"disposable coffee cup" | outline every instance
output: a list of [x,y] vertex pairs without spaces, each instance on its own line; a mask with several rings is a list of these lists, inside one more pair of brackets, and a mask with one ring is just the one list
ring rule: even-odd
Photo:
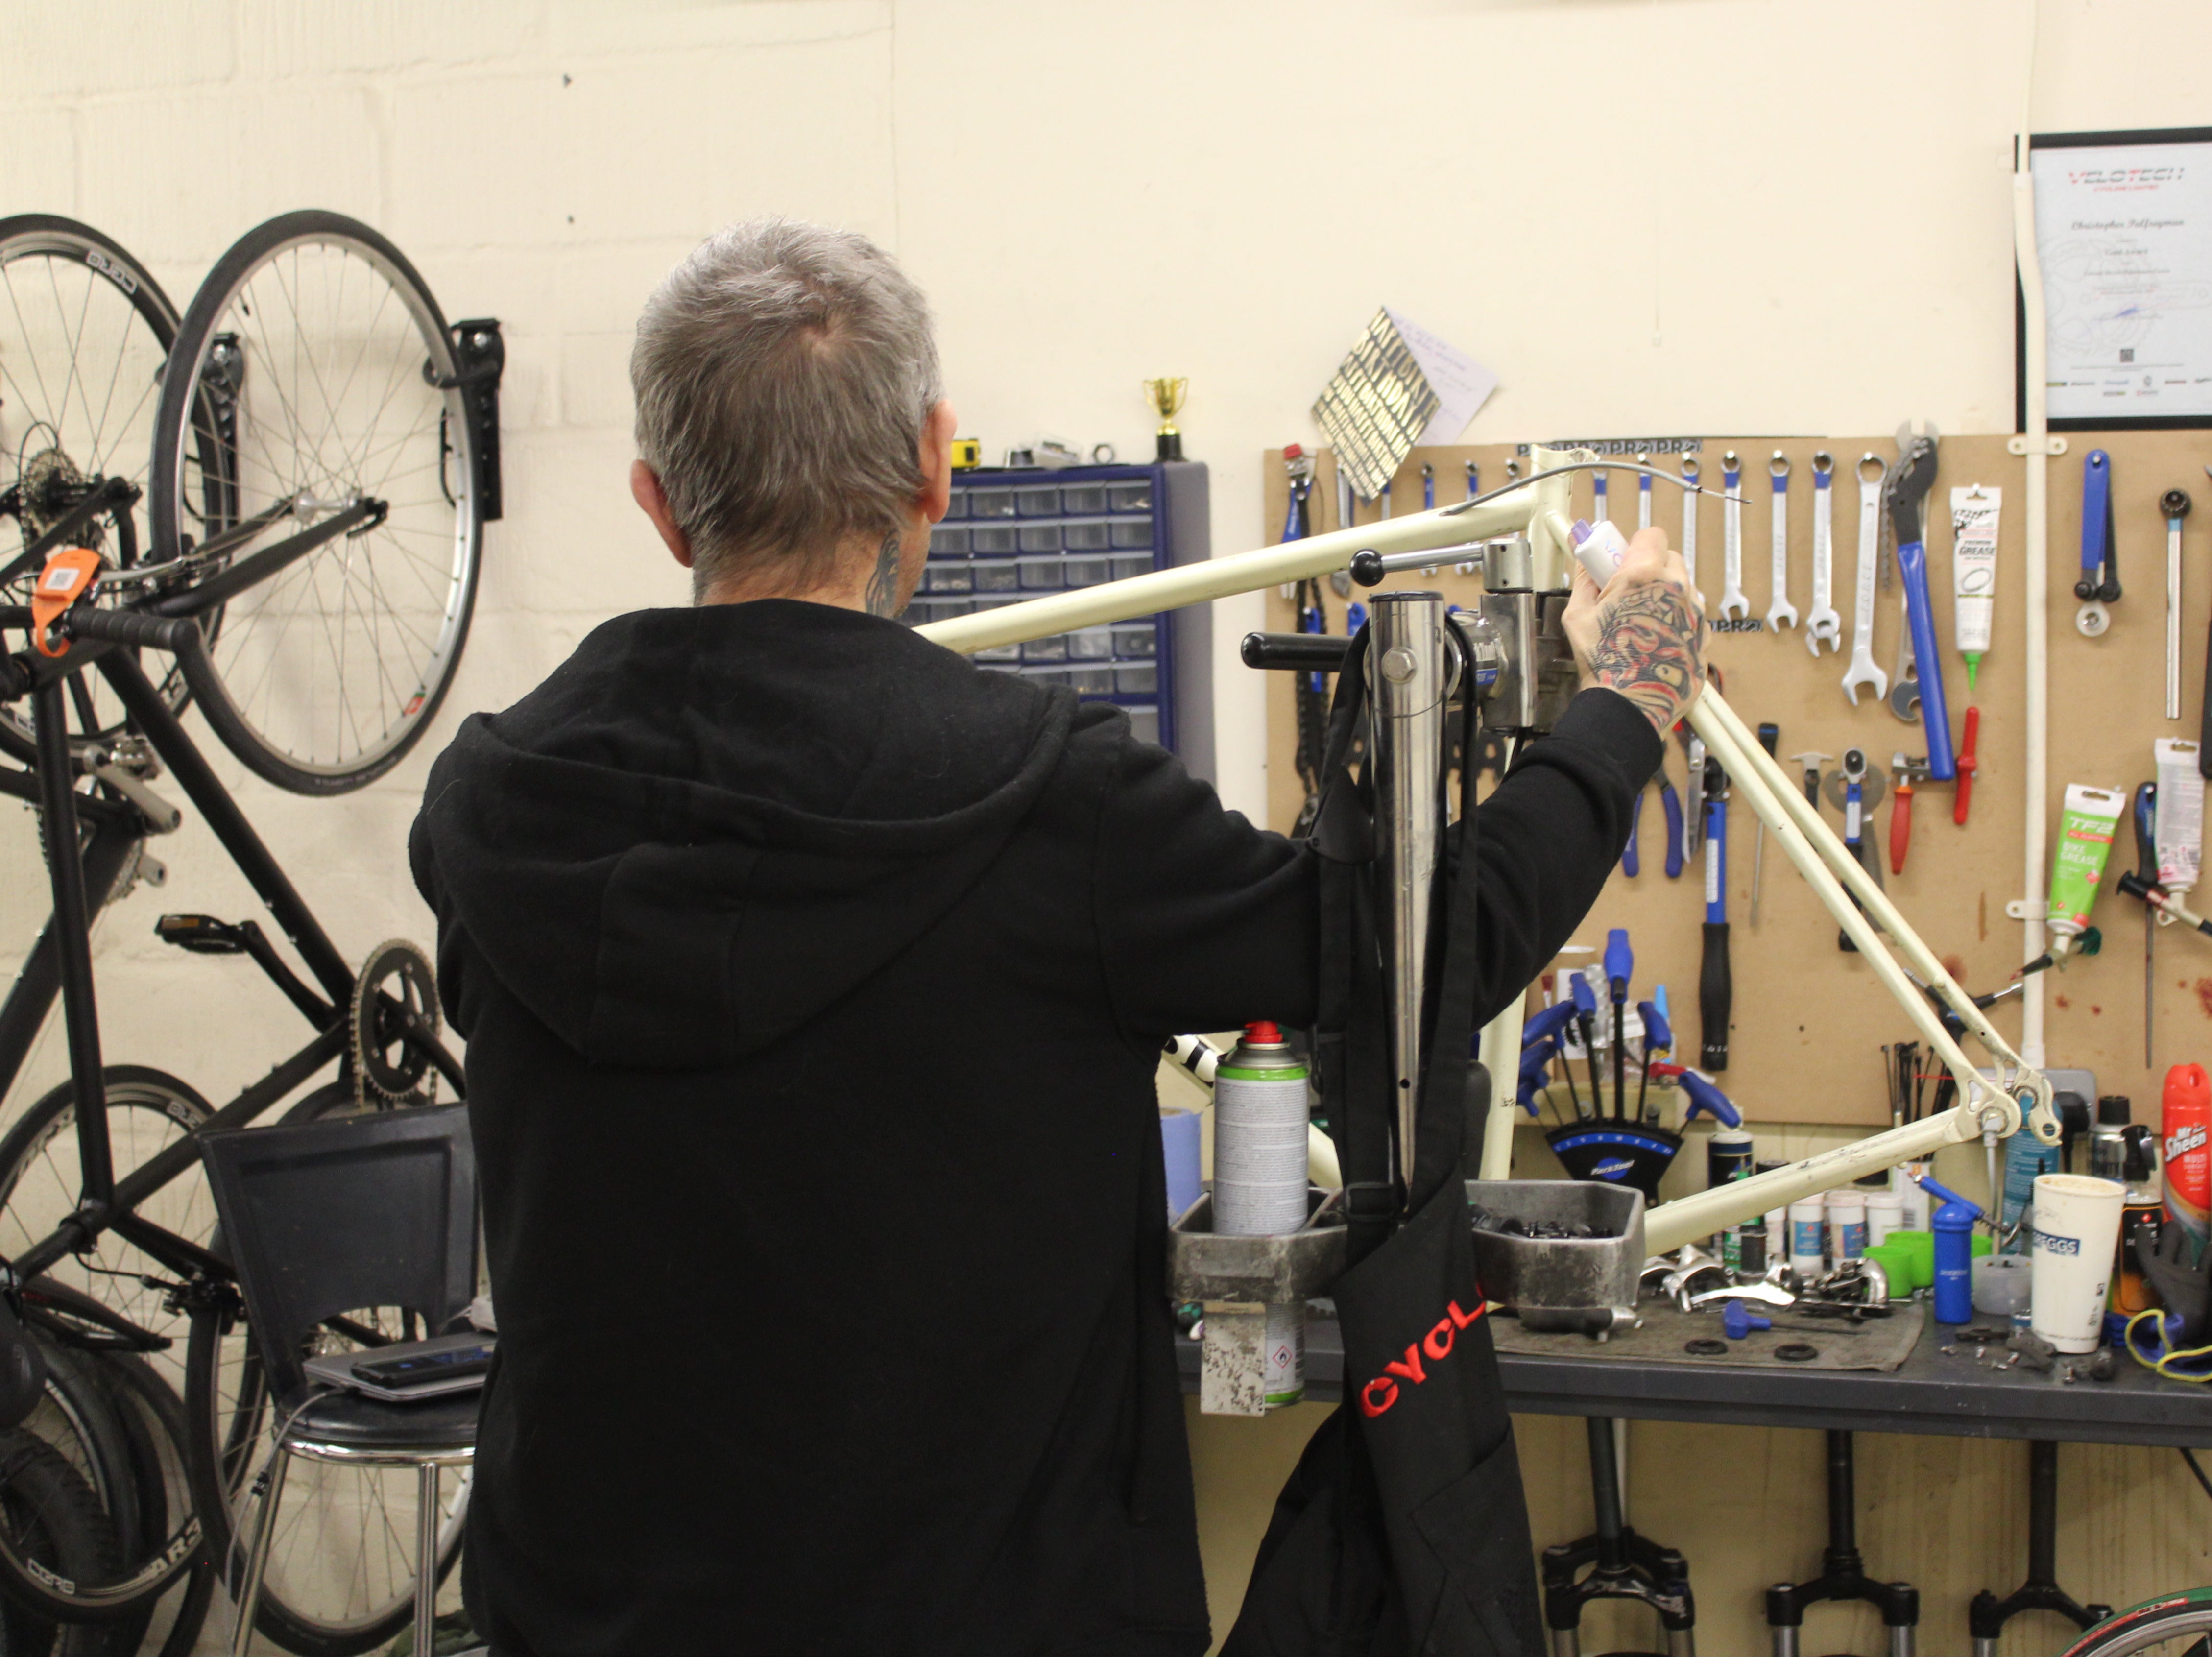
[[2033,1332],[2063,1353],[2088,1353],[2100,1345],[2110,1277],[2116,1253],[2125,1190],[2120,1183],[2082,1175],[2053,1174],[2037,1176],[2033,1185],[2035,1226],[2031,1253]]

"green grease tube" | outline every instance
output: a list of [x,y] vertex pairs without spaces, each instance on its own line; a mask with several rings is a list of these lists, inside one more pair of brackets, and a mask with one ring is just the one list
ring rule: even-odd
[[2067,787],[2050,889],[2047,925],[2057,941],[2053,952],[2085,931],[2127,796],[2124,791],[2109,791],[2077,784]]

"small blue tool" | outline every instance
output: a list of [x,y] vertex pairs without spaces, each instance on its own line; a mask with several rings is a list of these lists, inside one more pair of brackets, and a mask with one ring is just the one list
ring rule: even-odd
[[1723,1326],[1727,1338],[1735,1340],[1744,1339],[1750,1332],[1772,1329],[1772,1318],[1752,1313],[1743,1300],[1732,1298],[1726,1302],[1723,1314]]
[[1603,1087],[1595,1057],[1595,1039],[1597,1004],[1595,992],[1584,974],[1578,972],[1571,976],[1571,995],[1576,1010],[1575,1026],[1584,1047],[1592,1089],[1592,1103],[1602,1117]]
[[1614,1119],[1622,1120],[1625,1115],[1626,1044],[1625,1020],[1634,958],[1627,929],[1613,927],[1608,932],[1604,961],[1613,1016],[1612,1035]]

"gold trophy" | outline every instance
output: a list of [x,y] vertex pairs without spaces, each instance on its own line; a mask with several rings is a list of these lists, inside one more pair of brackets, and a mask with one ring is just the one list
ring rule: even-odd
[[1181,434],[1172,420],[1186,401],[1188,379],[1178,376],[1144,379],[1141,384],[1150,406],[1162,417],[1156,434],[1157,460],[1183,460]]

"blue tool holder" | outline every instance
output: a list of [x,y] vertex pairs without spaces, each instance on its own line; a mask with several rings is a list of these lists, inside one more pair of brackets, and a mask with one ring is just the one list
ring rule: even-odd
[[[977,469],[955,473],[948,515],[933,531],[921,589],[901,620],[919,625],[1208,558],[1207,471],[1202,462],[1157,463],[1060,468]],[[1126,709],[1137,736],[1176,750],[1201,774],[1211,773],[1211,712],[1194,704],[1211,696],[1206,666],[1207,615],[1201,610],[1183,616],[1170,612],[975,652],[981,665],[1073,688],[1083,701],[1108,701]]]

